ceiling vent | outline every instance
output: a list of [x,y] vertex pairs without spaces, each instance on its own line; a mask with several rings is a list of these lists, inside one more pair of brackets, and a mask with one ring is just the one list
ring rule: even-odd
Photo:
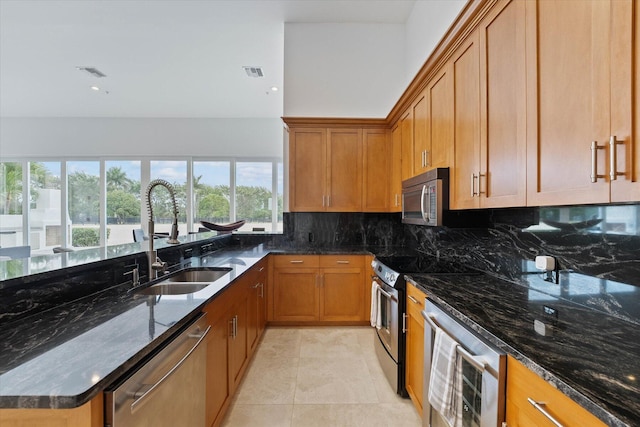
[[102,73],[101,71],[94,67],[79,66],[75,68],[79,69],[77,70],[83,71],[89,74],[94,77],[98,78],[102,78],[106,77],[106,74]]
[[243,68],[246,72],[247,76],[256,78],[263,77],[264,77],[264,74],[262,68],[258,66],[243,66]]

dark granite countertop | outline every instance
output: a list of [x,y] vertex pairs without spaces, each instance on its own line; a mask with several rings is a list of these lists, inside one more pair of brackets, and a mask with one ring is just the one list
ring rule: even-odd
[[200,312],[202,308],[233,281],[270,252],[259,247],[238,250],[222,250],[193,261],[192,266],[200,265],[232,268],[230,272],[201,291],[186,295],[163,295],[159,300],[154,296],[144,296],[112,289],[91,295],[25,319],[0,331],[0,408],[70,408],[80,406],[99,393],[179,330]]
[[[526,277],[522,284],[507,282],[486,274],[470,275],[411,275],[406,277],[422,289],[433,301],[498,347],[503,349],[610,426],[637,426],[640,422],[640,366],[638,359],[640,352],[640,329],[637,321],[640,313],[635,310],[640,299],[637,287],[623,285],[599,287],[598,292],[591,289],[593,285],[583,276],[564,271],[564,280],[561,284],[549,283],[535,276]],[[552,336],[541,336],[534,331],[533,324],[536,319],[552,326]],[[545,313],[545,307],[556,311],[557,317]],[[626,307],[619,304],[626,299]]]

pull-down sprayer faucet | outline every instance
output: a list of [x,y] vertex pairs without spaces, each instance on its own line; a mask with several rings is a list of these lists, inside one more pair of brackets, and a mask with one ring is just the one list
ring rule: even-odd
[[175,196],[175,188],[168,182],[161,179],[157,179],[150,182],[146,191],[146,199],[149,216],[148,224],[149,246],[149,250],[147,254],[148,258],[148,263],[149,281],[158,277],[158,271],[165,271],[167,263],[162,261],[157,255],[157,252],[154,248],[154,222],[153,209],[151,201],[151,194],[153,189],[158,186],[163,186],[168,190],[171,197],[173,210],[173,221],[170,235],[167,243],[172,244],[176,244],[180,243],[177,238],[178,234],[178,211]]

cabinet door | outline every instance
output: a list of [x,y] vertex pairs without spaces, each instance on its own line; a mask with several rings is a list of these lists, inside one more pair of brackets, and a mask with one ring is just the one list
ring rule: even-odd
[[229,341],[229,358],[228,362],[229,370],[230,389],[233,394],[241,379],[248,356],[247,341],[247,334],[248,296],[245,291],[238,299],[231,310],[231,316],[228,320],[235,323],[232,336]]
[[358,265],[357,267],[345,268],[328,268],[322,269],[320,309],[320,320],[325,321],[365,321],[364,277],[362,268]]
[[401,180],[405,180],[414,176],[414,163],[413,134],[413,113],[410,108],[402,117],[400,120],[401,138]]
[[385,212],[389,210],[389,194],[391,187],[389,170],[391,169],[391,160],[392,148],[390,144],[387,131],[383,130],[375,130],[365,129],[363,132],[363,152],[364,160],[363,183],[363,212]]
[[424,308],[424,303],[426,295],[414,286],[410,284],[407,285],[406,341],[406,388],[409,395],[417,410],[422,414],[423,406],[424,342],[424,322],[420,311]]
[[[228,376],[228,341],[230,338],[231,329],[228,323],[228,317],[225,316],[209,322],[211,329],[207,338],[206,403],[206,426],[212,426],[217,420],[220,425],[221,411],[230,395]],[[207,313],[208,319],[218,315],[214,308],[212,311]]]
[[329,129],[327,133],[328,143],[327,147],[328,187],[326,206],[326,211],[343,212],[360,212],[362,208],[362,129]]
[[479,206],[479,191],[476,190],[480,176],[480,77],[477,33],[473,33],[454,55],[451,62],[451,71],[454,81],[454,94],[455,108],[454,123],[455,145],[455,165],[452,169],[451,177],[453,202],[451,206],[455,209],[464,209],[475,208]]
[[481,116],[481,165],[479,181],[480,203],[481,207],[503,207],[524,206],[526,202],[526,81],[525,58],[525,2],[515,1],[506,1],[494,8],[481,24],[479,29],[481,90],[480,112]]
[[252,274],[246,284],[247,292],[247,345],[249,354],[252,354],[259,340],[259,321],[258,317],[259,303],[259,296],[260,292],[257,274]]
[[313,321],[318,319],[319,295],[319,290],[318,285],[319,281],[318,270],[315,268],[276,268],[274,272],[273,293],[273,317],[275,321]]
[[453,80],[446,68],[436,75],[427,88],[428,109],[427,136],[428,140],[427,145],[429,148],[426,158],[427,169],[452,166],[454,145],[453,138],[453,124],[454,110],[453,97],[454,93],[453,88]]
[[402,134],[401,127],[399,124],[394,127],[391,133],[392,145],[391,166],[390,189],[391,187],[389,204],[391,212],[397,212],[401,211],[402,170]]
[[315,211],[324,210],[324,203],[326,196],[327,171],[326,144],[327,133],[326,129],[293,129],[290,134],[289,168],[290,172],[290,211]]
[[[605,203],[609,201],[609,184],[607,178],[591,183],[592,164],[590,147],[593,140],[605,148],[610,136],[610,40],[610,3],[606,1],[531,1],[526,3],[527,124],[527,205]],[[597,150],[597,174],[605,174],[608,148]]]
[[[612,1],[612,48],[611,52],[613,65],[612,72],[611,134],[623,143],[616,145],[616,179],[611,184],[611,202],[627,202],[640,200],[640,149],[636,134],[630,133],[640,128],[640,8],[637,3],[630,0]],[[632,58],[636,63],[631,63],[627,58]],[[633,98],[629,100],[629,94],[633,94]],[[628,122],[635,125],[630,128]],[[632,111],[635,115],[631,117]]]
[[417,175],[426,171],[429,167],[431,152],[430,153],[431,143],[428,137],[428,100],[424,91],[414,103],[412,107],[413,125],[413,156],[414,160],[413,173]]

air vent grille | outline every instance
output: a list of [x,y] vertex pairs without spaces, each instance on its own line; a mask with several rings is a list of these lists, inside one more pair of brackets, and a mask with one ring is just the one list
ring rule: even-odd
[[264,77],[264,74],[262,68],[258,66],[243,66],[243,68],[246,72],[247,76],[256,78],[263,77]]
[[77,70],[83,71],[93,76],[93,77],[102,78],[106,77],[106,74],[105,74],[96,68],[95,67],[79,66],[75,68],[79,69]]

